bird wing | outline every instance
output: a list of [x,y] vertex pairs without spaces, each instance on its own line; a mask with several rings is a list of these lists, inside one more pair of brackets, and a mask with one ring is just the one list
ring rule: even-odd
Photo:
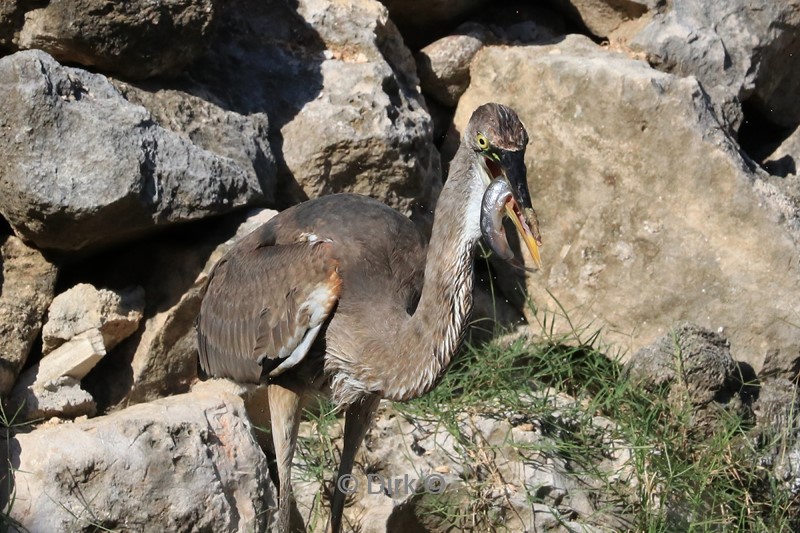
[[331,242],[315,238],[288,244],[259,243],[255,246],[243,246],[232,249],[212,270],[196,325],[201,366],[207,374],[243,382],[258,383],[264,371],[274,377],[302,361],[339,298],[341,281],[337,271],[337,261],[332,257]]

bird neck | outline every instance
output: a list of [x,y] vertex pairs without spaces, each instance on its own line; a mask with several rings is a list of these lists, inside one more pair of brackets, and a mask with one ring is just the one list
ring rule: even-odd
[[[472,311],[473,267],[474,250],[480,235],[480,211],[484,187],[477,167],[473,165],[474,155],[462,145],[451,164],[450,177],[444,186],[439,198],[428,248],[423,288],[416,311],[399,334],[402,341],[396,345],[403,352],[398,360],[403,361],[405,381],[394,390],[385,390],[386,396],[400,401],[419,396],[434,387],[444,373],[463,338]],[[407,376],[416,376],[409,383]]]

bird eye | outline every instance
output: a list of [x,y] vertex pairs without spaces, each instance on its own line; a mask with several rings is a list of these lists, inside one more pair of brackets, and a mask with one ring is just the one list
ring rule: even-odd
[[478,133],[476,137],[477,142],[478,146],[482,149],[487,149],[489,144],[488,141],[484,135],[480,133]]

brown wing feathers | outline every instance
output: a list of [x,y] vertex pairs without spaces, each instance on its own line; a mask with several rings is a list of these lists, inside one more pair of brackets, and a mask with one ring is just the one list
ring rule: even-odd
[[213,270],[198,320],[198,342],[201,366],[209,375],[228,378],[244,382],[258,382],[262,374],[262,363],[269,370],[289,358],[287,369],[302,360],[313,338],[306,338],[311,334],[315,335],[335,304],[339,295],[340,279],[336,271],[336,262],[331,256],[331,243],[318,240],[281,245],[248,246],[246,242],[230,251]]

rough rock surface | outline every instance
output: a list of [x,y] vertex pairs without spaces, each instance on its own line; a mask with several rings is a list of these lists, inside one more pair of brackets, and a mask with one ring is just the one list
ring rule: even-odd
[[450,35],[436,41],[423,48],[416,57],[417,70],[420,78],[421,88],[426,96],[431,97],[444,106],[454,107],[469,84],[469,65],[473,57],[489,38],[489,30],[477,25],[469,25],[458,29],[456,34]]
[[222,3],[217,0],[160,0],[156,2],[141,0],[108,3],[103,0],[52,0],[44,6],[27,12],[17,43],[20,48],[44,50],[62,62],[96,68],[131,78],[144,78],[164,73],[168,74],[178,72],[204,52],[204,42],[210,31],[216,12]]
[[[759,385],[759,396],[753,407],[757,422],[756,429],[760,445],[765,447],[765,452],[760,462],[762,466],[772,470],[776,478],[800,504],[800,391],[796,383],[783,379],[767,380]],[[800,517],[800,507],[794,506],[794,517]]]
[[0,396],[4,396],[10,392],[19,373],[26,361],[36,338],[42,328],[42,321],[47,308],[53,298],[57,273],[57,268],[38,251],[25,245],[21,240],[13,236],[1,236],[0,257],[2,261],[2,276],[0,280]]
[[628,369],[633,379],[653,391],[666,387],[680,388],[689,402],[697,408],[704,408],[714,401],[722,401],[731,397],[741,389],[743,380],[736,363],[731,356],[728,342],[718,334],[690,324],[681,324],[652,344],[637,351],[628,362]]
[[79,380],[66,376],[50,382],[45,386],[37,380],[36,371],[38,365],[21,375],[10,395],[8,401],[9,412],[14,413],[14,423],[39,422],[54,417],[62,419],[73,419],[85,416],[93,416],[97,414],[97,405],[92,396],[80,386]]
[[51,56],[39,51],[25,51],[0,59],[0,210],[17,234],[41,247],[72,250],[129,236],[161,224],[187,221],[231,210],[236,207],[265,200],[264,186],[252,170],[240,167],[231,160],[199,148],[186,138],[160,127],[143,107],[127,102],[113,85],[101,75],[59,65]]
[[141,319],[145,298],[144,290],[140,287],[133,287],[117,292],[107,289],[98,289],[89,284],[81,283],[56,296],[48,309],[48,318],[42,330],[43,344],[43,354],[47,354],[65,342],[86,331],[95,328],[101,332],[106,351],[111,351],[121,341],[135,332]]
[[[326,48],[319,70],[321,89],[317,98],[307,104],[281,128],[286,167],[310,198],[344,190],[380,198],[406,214],[427,215],[441,185],[439,156],[432,142],[432,123],[417,89],[414,61],[383,6],[371,0],[362,0],[332,4],[318,0],[307,0],[299,4],[298,11],[319,36]],[[316,130],[316,136],[307,135],[310,130]]]
[[[251,435],[251,427],[244,416],[244,405],[228,382],[217,381],[199,386],[190,393],[131,407],[107,416],[79,422],[42,427],[25,434],[18,434],[3,443],[14,471],[12,518],[30,531],[79,531],[89,528],[118,529],[142,531],[233,531],[264,530],[267,518],[264,512],[272,501],[266,458]],[[9,502],[8,463],[3,461],[0,499]]]
[[[521,12],[518,8],[514,14],[515,18],[502,25],[468,22],[455,29],[453,33],[435,41],[422,48],[415,56],[417,69],[423,94],[438,104],[451,108],[455,107],[460,97],[469,85],[470,77],[469,68],[474,55],[486,44],[530,44],[552,40],[558,33],[553,28],[559,26],[552,15],[539,6],[529,7]],[[501,11],[499,15],[503,18],[512,18]]]
[[724,328],[734,356],[756,368],[790,376],[799,357],[800,330],[794,325],[798,307],[795,295],[800,273],[792,227],[776,225],[777,213],[765,207],[751,185],[759,180],[716,119],[698,82],[655,71],[644,63],[601,48],[582,37],[571,36],[556,45],[524,48],[485,47],[472,63],[472,84],[460,101],[454,122],[462,129],[475,106],[494,99],[517,109],[532,136],[527,155],[530,187],[543,229],[543,272],[529,277],[529,291],[540,313],[554,315],[556,331],[571,331],[550,291],[579,329],[603,329],[603,338],[630,354],[664,334],[673,323],[687,320],[712,330]]
[[96,404],[90,394],[80,387],[80,381],[106,354],[103,335],[99,329],[92,328],[73,337],[50,353],[37,364],[22,373],[8,399],[9,412],[15,412],[15,420],[20,422],[43,419],[55,416],[63,418],[74,418],[85,415],[92,416],[96,413]]
[[198,147],[232,162],[238,167],[244,169],[260,183],[266,200],[270,203],[278,201],[275,195],[277,186],[276,173],[276,162],[269,145],[269,121],[266,113],[253,111],[239,113],[228,108],[227,104],[204,95],[202,90],[197,91],[200,95],[172,88],[177,82],[169,82],[166,88],[163,82],[154,81],[137,86],[115,80],[110,80],[128,101],[143,106],[159,125],[188,139]]
[[737,103],[750,99],[769,120],[784,127],[793,127],[800,124],[800,111],[796,96],[800,87],[800,4],[795,0],[785,1],[763,0],[716,0],[708,2],[693,0],[673,0],[630,40],[630,48],[646,54],[649,62],[660,69],[683,76],[695,76],[720,107],[724,118],[736,128],[741,117]]
[[[441,187],[439,156],[433,144],[432,123],[419,94],[413,59],[384,7],[375,0],[344,0],[332,3],[319,0],[302,0],[295,5],[279,0],[235,0],[227,5],[209,42],[210,52],[189,70],[189,76],[165,87],[149,84],[144,88],[153,95],[131,95],[157,117],[192,135],[203,147],[219,138],[217,123],[196,118],[195,107],[204,114],[206,105],[188,95],[218,103],[227,113],[212,112],[215,117],[269,116],[270,143],[278,161],[280,208],[312,197],[342,191],[358,192],[375,197],[408,214],[413,212],[430,222],[430,209]],[[236,133],[227,141],[225,154],[240,149]]]

